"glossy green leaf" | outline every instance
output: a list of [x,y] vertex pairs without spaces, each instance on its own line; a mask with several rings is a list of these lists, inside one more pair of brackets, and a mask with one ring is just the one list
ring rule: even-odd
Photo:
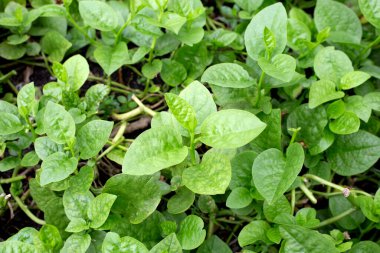
[[284,157],[282,152],[276,149],[269,149],[259,154],[255,160],[252,167],[252,175],[255,186],[261,195],[270,203],[271,203],[281,197],[293,183],[302,168],[304,160],[304,152],[302,146],[298,143],[293,143],[288,148],[286,154],[286,158]]
[[40,137],[35,140],[34,145],[35,151],[38,156],[41,160],[45,160],[50,155],[59,151],[63,151],[63,147],[50,139],[49,137],[43,136],[45,137]]
[[112,46],[102,45],[96,48],[94,52],[94,56],[96,60],[103,69],[106,74],[110,76],[111,74],[121,67],[128,61],[129,57],[128,50],[127,46],[125,42],[119,42],[116,46]]
[[[302,50],[307,42],[311,41],[311,33],[310,29],[307,25],[307,24],[298,19],[292,18],[292,17],[288,19],[287,30],[287,43],[289,47],[293,49],[298,51]],[[294,8],[290,11],[291,14],[291,12]]]
[[210,67],[206,69],[201,78],[201,82],[208,82],[208,83],[222,87],[239,88],[244,88],[249,87],[255,84],[255,80],[250,77],[248,72],[244,68],[237,64],[233,63],[220,63]]
[[187,75],[187,72],[184,66],[180,63],[174,60],[167,59],[163,59],[165,60],[162,60],[162,67],[160,75],[163,81],[167,84],[171,86],[177,86],[182,83],[186,79]]
[[117,234],[113,232],[108,232],[102,244],[102,253],[111,253],[115,252],[122,253],[147,253],[149,252],[145,245],[137,240],[131,237],[127,236],[120,238],[121,237]]
[[[330,198],[329,199],[329,208],[331,212],[332,216],[336,216],[354,207],[347,198],[346,198],[342,195],[338,196],[334,196]],[[361,223],[365,222],[365,218],[363,214],[359,211],[355,211],[355,212],[348,215],[337,221],[337,225],[338,224],[343,228],[347,230],[353,230],[359,227]]]
[[350,89],[358,86],[362,84],[368,80],[371,76],[368,74],[364,72],[360,71],[354,71],[346,74],[341,78],[339,87],[344,90]]
[[58,182],[65,179],[77,169],[78,160],[74,157],[69,158],[65,153],[61,152],[57,152],[50,155],[42,162],[41,167],[42,170],[40,178],[40,182],[42,186],[46,185],[53,182]]
[[163,253],[161,252],[170,253],[182,253],[182,250],[181,245],[176,236],[174,233],[172,233],[166,237],[156,245],[148,252],[151,253]]
[[257,153],[252,151],[245,151],[243,152],[238,154],[231,160],[232,176],[231,181],[229,187],[232,189],[239,187],[244,187],[249,188],[251,187],[252,175],[252,165],[254,160],[257,156]]
[[174,195],[168,200],[167,204],[168,212],[173,214],[177,214],[182,213],[189,209],[194,202],[195,198],[195,194],[187,188],[186,187],[182,187],[177,190],[175,195]]
[[296,61],[292,56],[284,54],[279,54],[275,56],[269,61],[265,57],[261,57],[258,59],[258,63],[260,67],[264,72],[270,76],[280,80],[284,82],[288,82],[291,81],[295,73],[296,63]]
[[104,2],[100,1],[89,1],[80,1],[79,6],[79,12],[85,23],[93,28],[103,31],[110,31],[116,29],[118,25],[118,16],[114,9]]
[[359,44],[361,40],[362,34],[362,27],[359,19],[356,14],[352,9],[340,2],[332,0],[318,0],[314,12],[314,21],[319,32],[328,27],[330,28],[330,34],[329,38],[332,42],[345,43]]
[[97,84],[92,86],[86,91],[85,97],[85,101],[87,106],[86,109],[89,113],[90,115],[93,114],[97,113],[99,105],[105,98],[109,93],[111,88],[103,84]]
[[360,130],[354,134],[346,135],[341,135],[337,136],[336,140],[327,153],[328,160],[331,164],[333,169],[336,173],[340,175],[347,176],[358,174],[368,170],[371,166],[375,164],[380,157],[380,138],[365,131]]
[[354,133],[358,131],[360,126],[360,120],[356,114],[352,112],[346,112],[338,118],[334,120],[329,123],[329,129],[334,133],[342,135],[345,135]]
[[61,236],[58,229],[54,226],[52,225],[46,224],[41,227],[41,228],[39,232],[39,238],[46,248],[53,251],[57,251],[61,248],[63,244]]
[[335,83],[329,80],[320,80],[318,81],[313,83],[310,88],[309,99],[309,107],[313,109],[314,108],[326,102],[344,97],[344,92],[340,91],[336,91],[336,87]]
[[265,27],[269,28],[274,35],[276,42],[276,46],[272,52],[272,56],[282,53],[286,46],[287,38],[287,14],[285,9],[282,3],[277,3],[269,6],[263,9],[253,17],[248,26],[245,32],[244,36],[246,49],[248,54],[252,59],[256,60],[260,57],[265,57],[265,53],[266,49],[264,39],[263,41]]
[[250,142],[262,132],[267,125],[261,121],[253,114],[247,111],[232,109],[227,110],[223,110],[212,114],[205,119],[201,126],[201,135],[200,140],[207,145],[216,148],[235,148],[240,147]]
[[358,95],[354,95],[346,98],[345,105],[347,111],[355,113],[359,118],[365,122],[369,122],[368,121],[370,118],[372,110],[371,107],[368,106],[365,101],[364,98]]
[[93,228],[97,228],[104,224],[110,212],[111,208],[117,197],[117,196],[110,194],[106,193],[102,193],[94,198],[90,203],[87,211],[87,215],[90,220],[90,226]]
[[0,42],[0,57],[1,57],[8,60],[15,60],[20,58],[24,56],[26,52],[26,48],[22,45],[11,45],[6,42],[2,42],[1,44]]
[[263,241],[267,243],[269,243],[270,242],[266,235],[266,231],[270,229],[270,225],[265,221],[260,220],[256,220],[251,222],[247,225],[243,227],[243,228],[240,232],[238,238],[238,242],[241,247],[252,244],[258,241]]
[[78,132],[77,137],[77,144],[80,151],[80,158],[84,159],[88,159],[93,157],[97,155],[97,154],[103,147],[106,143],[112,131],[113,126],[113,122],[101,120],[93,120],[82,126]]
[[160,183],[158,174],[151,176],[136,176],[120,174],[110,178],[106,183],[103,189],[103,193],[108,193],[118,196],[112,208],[113,212],[121,214],[129,220],[133,224],[139,224],[155,211],[161,199]]
[[17,102],[18,110],[21,116],[25,118],[26,117],[30,115],[35,115],[36,106],[35,91],[34,83],[32,82],[22,87],[17,96]]
[[163,169],[180,163],[187,157],[188,151],[187,147],[183,146],[182,142],[182,138],[178,132],[174,129],[167,128],[153,128],[146,131],[138,136],[129,148],[125,156],[123,164],[123,173],[134,175],[149,175]]
[[79,55],[74,55],[65,61],[63,65],[66,69],[68,77],[68,79],[67,83],[72,91],[76,91],[80,89],[80,87],[84,84],[87,79],[89,75],[89,66],[86,60],[83,56]]
[[249,205],[252,201],[252,198],[249,189],[242,187],[236,187],[238,188],[234,188],[228,197],[226,201],[226,205],[227,207],[236,209],[243,208]]
[[0,112],[0,118],[2,119],[0,122],[0,135],[7,135],[16,133],[22,130],[24,127],[21,122],[19,118],[13,114],[6,112]]
[[355,244],[354,245],[349,252],[352,253],[357,253],[374,252],[380,252],[380,246],[376,243],[372,241],[361,241]]
[[14,105],[10,103],[3,100],[0,100],[0,112],[5,112],[17,115],[18,114],[18,110],[17,106]]
[[197,125],[197,121],[195,111],[193,107],[184,99],[174,94],[170,93],[166,93],[165,95],[165,99],[170,111],[181,125],[185,128],[191,133],[194,133],[195,129]]
[[199,217],[195,215],[189,215],[182,221],[180,225],[180,229],[177,235],[178,240],[184,250],[190,250],[199,247],[205,239],[206,235],[206,230],[202,229],[204,228],[204,224],[203,220]]
[[358,0],[359,6],[361,11],[365,17],[367,21],[377,28],[380,29],[380,14],[379,1],[377,0]]
[[273,222],[278,215],[283,214],[291,214],[292,210],[289,202],[286,197],[282,195],[281,197],[280,197],[272,203],[267,202],[269,201],[264,201],[263,207],[263,211],[266,219],[271,222]]
[[82,253],[86,252],[86,251],[90,245],[91,241],[91,238],[89,234],[72,234],[65,242],[63,247],[60,252],[63,253]]
[[27,153],[26,153],[22,159],[20,165],[24,167],[31,167],[37,165],[39,161],[40,160],[35,151],[31,151]]

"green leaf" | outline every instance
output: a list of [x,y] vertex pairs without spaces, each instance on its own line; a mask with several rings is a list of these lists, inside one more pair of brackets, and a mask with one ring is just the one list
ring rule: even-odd
[[261,195],[270,203],[276,200],[286,192],[293,183],[302,168],[304,160],[304,152],[302,146],[298,143],[293,143],[288,147],[285,158],[280,150],[274,149],[269,149],[259,154],[255,160],[252,167],[252,175],[255,186]]
[[309,107],[312,109],[326,102],[344,97],[345,93],[341,91],[336,91],[336,87],[335,83],[329,80],[320,80],[318,81],[313,83],[310,88],[309,99]]
[[223,194],[228,186],[231,179],[231,166],[228,158],[227,158],[222,154],[215,152],[208,151],[203,157],[201,164],[185,169],[182,175],[182,183],[188,188],[195,193],[208,195]]
[[66,111],[64,107],[60,105],[53,102],[49,101],[46,106],[44,117],[44,127],[47,135],[50,139],[59,144],[63,144],[68,143],[72,141],[75,135],[75,124],[74,120],[70,114]]
[[[326,79],[331,81],[337,84],[341,81],[339,80],[348,73],[354,71],[351,60],[349,58],[343,51],[336,50],[332,47],[327,47],[320,50],[315,57],[314,62],[314,70],[317,76],[321,79]],[[324,1],[329,1],[327,0],[321,0]]]
[[187,72],[185,67],[180,63],[174,60],[167,59],[163,59],[165,60],[162,60],[162,67],[160,75],[163,81],[167,84],[171,86],[177,86],[182,83],[186,79],[187,75]]
[[290,82],[292,79],[295,73],[296,63],[296,61],[292,56],[284,54],[279,54],[275,56],[269,61],[265,57],[261,57],[258,59],[258,63],[263,72],[264,72],[270,76],[280,80],[284,82]]
[[117,197],[117,196],[110,194],[106,193],[102,193],[90,202],[89,207],[87,211],[87,215],[90,220],[90,227],[93,228],[98,228],[104,224],[104,223],[107,219],[110,212],[111,208]]
[[298,225],[308,228],[313,228],[318,225],[319,225],[320,221],[317,219],[316,218],[317,213],[315,209],[313,208],[306,207],[301,209],[297,212],[295,219],[297,224]]
[[268,53],[268,55],[271,55],[276,46],[276,42],[275,37],[272,31],[267,27],[265,27],[264,30],[264,35],[263,37],[266,49]]
[[78,132],[77,137],[77,144],[80,151],[80,158],[84,159],[88,159],[96,156],[106,143],[112,131],[113,126],[113,122],[101,120],[93,120],[84,125]]
[[182,26],[186,23],[187,19],[184,17],[175,13],[168,12],[164,12],[161,18],[161,21],[160,26],[161,26],[175,33],[177,35]]
[[282,3],[277,3],[269,6],[263,9],[253,17],[248,26],[245,32],[244,38],[247,51],[248,55],[253,59],[257,61],[259,57],[265,57],[266,49],[264,39],[264,31],[265,27],[271,30],[275,38],[276,46],[272,52],[272,56],[282,53],[286,46],[287,38],[287,14],[285,9]]
[[195,249],[196,248],[200,246],[204,240],[206,236],[206,232],[203,228],[204,224],[203,220],[199,217],[195,215],[189,215],[182,221],[180,225],[180,229],[177,235],[178,240],[182,246],[182,249],[187,250]]
[[142,73],[146,78],[151,79],[155,78],[161,71],[162,67],[162,64],[161,60],[157,59],[156,59],[151,62],[152,63],[147,63],[143,65],[142,69]]
[[364,96],[364,103],[369,107],[376,111],[380,111],[380,92],[370,92]]
[[339,87],[344,90],[347,90],[358,86],[362,84],[368,80],[371,76],[371,75],[361,71],[353,71],[346,74],[341,78]]
[[345,113],[335,120],[331,121],[329,124],[329,129],[334,133],[342,135],[345,135],[354,133],[358,131],[360,126],[360,120],[356,115],[355,113],[346,111]]
[[18,114],[18,108],[14,105],[10,103],[3,100],[0,100],[0,112],[5,112],[10,113],[16,115]]
[[135,176],[120,174],[109,178],[103,189],[103,193],[108,193],[118,196],[111,210],[115,213],[123,214],[132,224],[139,224],[155,211],[161,199],[161,195],[159,177],[158,173],[153,176]]
[[122,253],[147,253],[149,252],[145,245],[139,241],[131,237],[127,236],[120,238],[121,237],[117,234],[113,232],[108,232],[104,239],[102,246],[102,253],[111,253],[115,252]]
[[243,228],[240,232],[238,238],[238,242],[241,247],[243,247],[254,243],[258,241],[262,241],[266,243],[270,243],[270,240],[267,238],[266,233],[270,228],[270,225],[265,221],[260,220],[256,220],[251,222],[247,225],[243,227]]
[[24,56],[26,52],[26,49],[24,45],[11,45],[5,42],[1,42],[3,43],[0,43],[0,57],[1,57],[8,60],[15,60],[20,58]]
[[341,43],[345,43],[360,44],[361,39],[362,35],[362,27],[359,19],[354,11],[350,8],[342,3],[336,1],[330,0],[318,0],[314,12],[314,19],[316,27],[319,32],[328,27],[330,28],[330,33],[329,40],[333,42]]
[[233,63],[220,63],[207,68],[204,72],[201,78],[201,82],[208,82],[208,83],[222,87],[239,88],[244,88],[249,87],[255,84],[255,80],[249,76],[249,74],[244,68],[237,64]]
[[23,157],[21,161],[20,165],[24,167],[32,167],[36,165],[37,165],[40,160],[35,151],[31,151],[27,153],[23,156]]
[[98,108],[100,104],[110,92],[110,87],[107,86],[103,84],[98,84],[91,86],[86,92],[85,97],[85,101],[87,106],[86,110],[88,111],[89,115],[96,114],[98,110]]
[[371,221],[376,222],[376,223],[380,222],[380,216],[377,212],[377,211],[373,197],[361,195],[363,196],[358,196],[355,200],[355,204],[359,206],[363,215]]
[[377,0],[358,0],[359,6],[361,11],[365,17],[367,21],[377,28],[378,29],[380,29],[380,16],[379,1]]
[[85,253],[89,247],[91,243],[91,238],[89,234],[72,234],[66,241],[64,244],[64,246],[61,250],[60,253]]
[[336,140],[327,153],[328,160],[331,164],[333,169],[337,174],[345,176],[349,176],[361,173],[369,169],[380,157],[380,138],[365,131],[360,130],[354,134],[346,135],[341,135],[337,136]]
[[0,172],[4,172],[15,168],[20,165],[21,159],[18,157],[12,156],[8,156],[0,161]]
[[99,1],[89,1],[79,1],[79,12],[85,23],[93,28],[103,31],[110,31],[116,29],[118,26],[118,15],[112,7],[105,2]]
[[187,129],[190,133],[194,133],[195,129],[197,125],[196,115],[193,107],[184,99],[174,94],[170,93],[166,93],[165,95],[165,99],[170,111],[182,126]]
[[0,135],[7,135],[16,133],[22,130],[24,127],[21,122],[19,118],[15,115],[7,112],[0,112],[0,118],[2,119],[0,122]]
[[66,154],[62,152],[58,152],[48,156],[42,163],[41,166],[42,171],[40,178],[40,182],[42,186],[46,185],[53,182],[58,182],[65,179],[76,170],[78,162],[75,157],[68,158]]
[[[295,129],[299,127],[302,129],[298,132],[296,140],[305,142],[309,146],[315,145],[319,143],[324,134],[324,129],[328,122],[327,115],[326,111],[324,107],[318,107],[311,110],[306,103],[297,107],[294,111],[289,114],[287,121],[287,129],[293,128]],[[310,122],[314,122],[314,124],[310,124]]]
[[352,253],[357,253],[374,252],[380,252],[380,246],[376,243],[372,241],[361,241],[355,244],[354,245],[349,252]]
[[48,58],[50,61],[54,61],[61,62],[63,59],[68,49],[72,47],[72,43],[67,40],[62,34],[56,31],[52,30],[50,30],[43,36],[40,42],[42,52],[46,54],[48,54]]
[[281,197],[280,197],[272,203],[267,202],[269,201],[264,201],[263,208],[264,215],[267,220],[271,222],[273,222],[278,215],[283,214],[291,214],[292,212],[290,204],[286,197],[282,195]]
[[89,229],[89,224],[87,224],[86,220],[85,220],[81,218],[75,218],[71,219],[69,224],[68,225],[65,230],[67,232],[74,233],[78,233]]
[[[287,42],[288,46],[294,50],[299,51],[301,51],[305,46],[306,42],[310,42],[311,40],[311,33],[310,29],[307,25],[307,24],[300,20],[290,17],[292,18],[288,19],[287,30]],[[291,16],[291,12],[296,8],[292,8],[292,9],[289,14]]]
[[89,206],[91,202],[94,198],[93,194],[90,191],[86,190],[81,190],[73,188],[69,188],[64,192],[63,199],[63,203],[66,216],[71,220],[78,219],[88,220],[87,219],[87,213]]
[[45,160],[50,155],[59,151],[63,151],[63,147],[60,145],[51,140],[49,137],[43,136],[45,137],[40,137],[35,140],[34,145],[35,151],[38,156],[41,160]]
[[123,173],[134,175],[149,175],[168,167],[181,163],[187,156],[189,150],[182,143],[182,138],[178,132],[174,129],[164,128],[153,128],[144,132],[138,136],[129,148],[125,156],[123,164]]
[[350,96],[346,98],[346,105],[345,103],[346,110],[354,113],[362,120],[367,123],[370,118],[372,110],[365,102],[364,98],[358,95],[353,95],[355,96]]
[[195,194],[187,188],[186,187],[182,187],[177,190],[175,195],[174,195],[168,200],[167,204],[168,212],[172,214],[179,214],[184,212],[190,208],[193,203],[195,199]]
[[176,236],[173,232],[172,234],[169,235],[161,241],[150,250],[149,253],[161,253],[165,252],[166,253],[182,253],[182,249],[181,245]]
[[46,248],[53,251],[53,252],[57,252],[62,246],[63,244],[61,236],[58,229],[54,226],[52,225],[47,224],[43,225],[39,232],[39,238]]
[[226,206],[230,208],[236,209],[243,208],[247,206],[252,202],[252,198],[248,189],[244,187],[236,187],[238,188],[234,188],[228,197],[226,201]]
[[223,110],[212,114],[205,119],[201,126],[201,135],[200,140],[207,145],[216,148],[235,148],[243,146],[251,141],[261,133],[267,125],[261,121],[253,114],[247,111],[232,109],[227,110]]
[[37,251],[35,248],[35,246],[28,243],[26,243],[18,241],[6,241],[0,243],[0,252],[13,253],[37,253]]
[[68,77],[68,79],[67,83],[72,91],[76,91],[80,89],[80,87],[84,84],[87,79],[89,75],[89,66],[86,60],[83,56],[79,55],[74,55],[65,61],[65,63],[63,64],[66,69]]
[[[336,216],[354,207],[347,198],[346,198],[342,195],[338,195],[340,196],[333,196],[329,198],[329,208],[331,212],[332,216]],[[353,230],[359,227],[361,223],[365,222],[365,217],[359,210],[346,216],[336,222],[344,229],[349,230]]]
[[119,42],[116,46],[112,46],[102,45],[96,48],[94,52],[94,56],[96,60],[103,69],[105,73],[109,76],[122,66],[128,61],[129,57],[128,50],[127,46],[125,42]]
[[21,116],[25,118],[29,116],[30,115],[35,115],[36,107],[35,109],[36,105],[35,92],[34,83],[32,82],[22,87],[17,96],[17,102],[18,110]]
[[232,252],[228,245],[224,242],[216,235],[213,235],[209,238],[198,248],[196,253],[232,253]]
[[257,153],[252,151],[245,151],[238,154],[231,160],[232,176],[231,181],[229,187],[232,189],[239,187],[251,188],[252,174],[252,166],[253,162],[257,155]]
[[280,228],[281,235],[284,239],[285,243],[283,247],[284,252],[299,252],[316,253],[325,252],[338,253],[339,251],[335,248],[334,241],[328,238],[316,231],[311,230],[295,225],[281,225]]

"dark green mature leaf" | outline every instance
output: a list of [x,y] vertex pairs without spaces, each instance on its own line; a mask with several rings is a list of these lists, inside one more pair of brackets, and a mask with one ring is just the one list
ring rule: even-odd
[[235,148],[240,147],[250,142],[262,132],[267,125],[261,121],[253,114],[247,111],[232,109],[227,110],[223,110],[212,114],[205,119],[201,126],[201,135],[200,140],[204,143],[215,148]]
[[331,239],[327,238],[323,235],[315,231],[296,225],[281,225],[280,228],[281,236],[285,239],[283,247],[284,252],[314,253],[327,252],[336,253],[340,252],[335,248],[334,241]]
[[249,189],[242,187],[236,187],[238,188],[234,188],[228,197],[226,201],[226,205],[227,207],[236,209],[243,208],[247,206],[252,202],[252,198]]
[[46,185],[53,182],[58,182],[65,179],[77,169],[78,160],[74,157],[69,158],[65,153],[61,152],[57,152],[50,155],[42,162],[41,167],[42,170],[40,178],[40,182],[42,186]]
[[123,173],[134,175],[149,175],[163,169],[180,163],[187,157],[188,151],[187,147],[183,146],[182,142],[182,138],[178,132],[174,129],[164,127],[160,128],[153,128],[146,131],[138,136],[129,148],[125,156],[123,164]]
[[[354,207],[347,198],[346,198],[342,195],[338,196],[334,196],[329,198],[329,208],[333,216],[336,216],[348,210],[349,209]],[[351,214],[342,218],[336,222],[342,227],[347,230],[352,230],[358,228],[365,220],[365,216],[358,210]]]
[[[347,55],[343,51],[336,50],[332,47],[327,47],[320,50],[315,57],[314,62],[314,70],[317,76],[321,79],[326,79],[338,84],[343,76],[350,72],[354,71],[351,61]],[[324,1],[326,0],[321,0]]]
[[282,53],[286,46],[287,40],[287,14],[285,9],[282,3],[277,3],[267,7],[263,9],[257,14],[253,17],[248,26],[245,32],[244,39],[245,37],[245,44],[248,54],[252,59],[256,60],[260,57],[265,57],[266,49],[264,39],[264,28],[266,27],[270,29],[274,35],[276,43],[276,46],[272,52],[272,56]]
[[231,181],[229,187],[232,189],[239,187],[244,187],[249,188],[251,187],[252,173],[252,165],[254,161],[258,154],[256,152],[250,151],[245,151],[243,152],[238,154],[231,160],[232,176]]
[[20,165],[21,161],[22,160],[18,157],[12,156],[8,156],[0,161],[0,172],[4,172],[15,168]]
[[181,245],[176,236],[174,233],[172,233],[166,237],[156,245],[148,252],[151,253],[164,253],[162,252],[169,253],[182,253],[182,250]]
[[84,125],[78,132],[77,137],[77,142],[78,148],[80,152],[80,158],[87,159],[91,158],[97,154],[103,147],[106,143],[112,131],[113,122],[101,120],[93,120]]
[[310,88],[309,99],[309,107],[312,109],[326,102],[344,97],[345,93],[341,91],[336,91],[336,87],[335,83],[329,80],[320,80],[318,81],[313,83]]
[[380,29],[380,16],[379,1],[377,0],[358,0],[359,6],[361,11],[365,17],[367,21],[377,28]]
[[48,59],[51,61],[55,61],[59,62],[62,61],[67,51],[72,45],[72,43],[67,40],[62,34],[56,31],[52,30],[49,31],[49,32],[45,34],[41,40],[40,45],[41,43],[41,50],[46,54],[48,54]]
[[194,133],[195,129],[197,125],[197,121],[195,111],[193,107],[184,99],[174,94],[168,93],[165,94],[165,99],[168,106],[171,112],[180,124],[185,128],[191,133]]
[[120,174],[110,178],[106,183],[103,189],[103,193],[108,193],[118,196],[112,208],[113,212],[122,214],[129,219],[132,224],[137,224],[143,221],[151,214],[155,211],[161,199],[161,195],[159,177],[159,173],[152,176],[136,176]]
[[282,152],[276,149],[269,149],[259,154],[255,160],[252,167],[252,175],[255,186],[261,195],[270,203],[271,203],[281,197],[293,183],[302,168],[304,160],[304,152],[302,146],[298,143],[293,143],[288,148],[286,154],[286,158],[284,157]]
[[79,55],[74,55],[65,61],[64,66],[65,67],[67,72],[68,78],[67,84],[69,85],[70,90],[75,91],[79,90],[82,85],[84,84],[87,79],[89,75],[89,66],[86,60],[83,56]]
[[204,240],[206,236],[206,231],[203,229],[204,225],[203,220],[199,217],[195,215],[189,215],[182,221],[180,225],[180,229],[177,235],[178,240],[184,250],[189,250],[194,249],[201,245]]
[[215,152],[208,151],[203,157],[201,164],[185,169],[182,175],[182,181],[185,186],[195,193],[208,195],[223,194],[228,186],[231,179],[231,167],[229,159],[222,154]]
[[64,107],[58,104],[49,101],[46,106],[44,117],[44,127],[47,135],[50,139],[59,144],[63,144],[68,143],[72,141],[75,135],[75,124],[74,120],[70,114],[66,111]]
[[278,215],[283,214],[291,214],[292,211],[291,208],[290,204],[286,197],[282,195],[282,196],[277,199],[277,200],[270,204],[266,200],[263,205],[263,210],[265,217],[268,221],[273,222]]
[[313,208],[305,207],[298,211],[295,218],[296,218],[296,224],[307,228],[313,228],[321,223],[320,222],[316,217],[317,213],[315,209]]
[[270,225],[265,221],[260,220],[256,220],[251,222],[247,225],[243,227],[243,228],[239,234],[238,238],[238,242],[241,247],[252,244],[258,241],[262,241],[266,243],[270,243],[270,241],[267,237],[266,235],[266,231],[270,229]]
[[328,27],[330,28],[330,34],[329,38],[332,42],[345,43],[360,44],[361,39],[362,35],[362,27],[359,19],[356,14],[352,9],[341,3],[333,0],[318,0],[316,7],[314,11],[314,20],[317,28],[319,32]]
[[60,252],[63,253],[82,253],[86,252],[86,251],[90,245],[91,241],[91,238],[89,234],[72,234],[66,241],[64,244],[64,246],[61,250]]
[[7,135],[16,133],[22,130],[24,127],[21,122],[19,118],[15,115],[11,113],[5,112],[0,112],[0,119],[1,117],[0,126],[0,135]]
[[250,77],[248,72],[244,68],[237,64],[233,63],[221,63],[212,66],[206,69],[201,78],[201,82],[208,82],[208,83],[222,87],[239,88],[246,88],[251,86],[255,84],[255,80]]
[[160,74],[163,81],[167,84],[171,86],[177,86],[182,83],[186,79],[187,75],[187,72],[184,66],[180,63],[174,60],[167,59],[163,59],[165,60],[162,60],[162,67],[161,72]]
[[79,1],[79,12],[85,23],[93,28],[103,31],[110,31],[116,29],[118,25],[118,16],[114,9],[104,2],[100,1],[89,1]]
[[125,42],[119,42],[116,46],[112,46],[102,45],[96,48],[94,52],[94,56],[96,60],[103,69],[106,74],[110,75],[125,64],[128,61],[129,57],[128,50],[127,46]]
[[117,197],[117,196],[110,194],[106,193],[102,193],[94,198],[90,203],[87,211],[87,215],[90,220],[90,226],[93,228],[98,228],[104,224],[104,223],[107,219],[110,212],[111,208]]
[[355,244],[354,245],[349,252],[350,253],[358,253],[375,252],[380,252],[380,246],[376,243],[372,241],[361,241]]
[[347,135],[341,135],[337,137],[333,145],[328,149],[327,154],[328,160],[331,164],[333,169],[337,174],[347,176],[358,174],[363,172],[369,169],[380,157],[380,138],[365,131],[361,130],[353,134]]

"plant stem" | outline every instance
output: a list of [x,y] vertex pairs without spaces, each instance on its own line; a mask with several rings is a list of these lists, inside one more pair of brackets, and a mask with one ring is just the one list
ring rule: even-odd
[[134,100],[138,106],[142,108],[144,111],[146,113],[153,117],[156,115],[156,112],[152,110],[146,106],[134,95],[131,96],[132,100]]
[[78,31],[83,34],[86,39],[90,41],[89,42],[93,45],[95,45],[97,42],[92,38],[79,26],[71,15],[69,11],[69,9],[67,6],[66,9],[67,18]]
[[313,194],[305,185],[305,184],[302,183],[299,187],[300,187],[300,188],[313,204],[316,204],[317,203],[317,199],[315,198]]
[[120,138],[110,146],[103,152],[97,157],[96,161],[99,161],[102,157],[106,155],[110,152],[121,143],[123,142],[124,138],[122,137]]
[[0,179],[0,184],[7,184],[22,180],[26,178],[26,176],[24,175],[19,175],[21,176],[17,176],[5,179]]
[[257,106],[259,104],[261,97],[261,87],[265,76],[265,72],[263,70],[261,73],[257,87],[257,98],[255,106]]
[[128,26],[132,19],[132,15],[130,14],[127,19],[125,23],[123,25],[119,30],[117,33],[115,40],[115,46],[117,45],[120,40],[121,35],[125,28]]
[[45,221],[40,219],[33,214],[22,201],[19,197],[11,193],[12,195],[12,196],[18,205],[28,217],[36,223],[41,225],[45,225],[46,223]]
[[291,128],[293,129],[288,129],[292,131],[293,131],[292,137],[290,141],[290,144],[289,145],[293,143],[294,143],[295,140],[298,133],[301,129],[300,127],[299,127],[295,129]]
[[295,208],[295,204],[296,200],[295,197],[296,199],[295,189],[292,189],[291,192],[291,205],[292,215],[294,214]]
[[329,186],[342,192],[345,188],[339,185],[338,185],[326,180],[314,175],[310,174],[307,174],[303,175],[303,178],[306,178],[311,179],[327,186]]
[[115,91],[121,93],[127,96],[130,95],[130,92],[127,91],[119,88],[111,87],[109,88],[113,91]]
[[316,226],[312,227],[312,229],[317,229],[330,224],[334,223],[343,218],[351,214],[357,210],[356,208],[351,208],[338,215],[325,220],[320,223]]
[[207,238],[209,238],[213,235],[214,231],[215,214],[216,213],[210,213],[209,220],[207,235]]
[[380,43],[380,34],[375,40],[370,43],[361,51],[359,57],[357,58],[361,59],[363,55],[364,56],[368,51],[368,50],[372,49],[371,48],[379,43]]
[[194,166],[196,163],[195,148],[194,133],[193,131],[191,134],[190,132],[190,149],[191,161]]

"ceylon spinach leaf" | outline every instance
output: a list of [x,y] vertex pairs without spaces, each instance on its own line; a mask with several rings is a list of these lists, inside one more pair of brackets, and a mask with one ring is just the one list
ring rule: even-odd
[[242,187],[236,187],[238,188],[234,188],[228,197],[226,201],[226,205],[227,207],[236,209],[243,208],[249,205],[252,201],[252,198],[249,189]]
[[40,180],[41,186],[43,186],[53,182],[58,182],[65,179],[77,169],[78,160],[74,157],[69,158],[65,153],[61,152],[57,152],[50,155],[42,162],[41,167],[42,171],[40,176]]
[[189,250],[194,249],[200,246],[204,240],[206,236],[206,232],[203,228],[204,224],[203,220],[199,217],[195,215],[189,215],[182,221],[180,225],[180,229],[177,235],[178,240],[184,250]]
[[102,45],[96,48],[94,52],[94,56],[96,60],[103,69],[107,75],[110,75],[122,66],[128,61],[129,57],[128,50],[127,46],[125,42],[119,42],[116,46],[112,46]]
[[174,94],[168,93],[165,94],[165,99],[170,110],[179,123],[191,133],[194,133],[197,123],[196,114],[194,108],[184,99]]
[[126,253],[147,253],[149,252],[145,245],[139,241],[131,237],[127,236],[120,238],[120,236],[116,233],[112,232],[108,232],[104,239],[103,243],[102,244],[102,252],[105,253],[111,253],[115,252]]
[[329,80],[320,80],[318,81],[313,83],[310,88],[309,99],[309,107],[312,109],[326,102],[344,97],[345,93],[341,91],[336,91],[336,87],[335,83]]
[[103,31],[110,31],[116,29],[118,25],[118,16],[114,9],[105,2],[99,1],[80,1],[79,6],[79,11],[81,16],[86,24],[87,24],[93,28]]
[[369,22],[374,26],[379,29],[380,29],[380,8],[379,1],[377,0],[360,0],[358,1],[360,9],[363,14],[368,22]]
[[247,225],[243,227],[243,228],[239,234],[238,238],[238,242],[241,247],[252,244],[260,240],[265,242],[266,243],[270,243],[270,240],[267,238],[266,233],[270,228],[270,226],[266,221],[260,220],[256,220],[251,222]]
[[16,133],[22,130],[24,127],[21,122],[19,118],[15,115],[11,113],[5,112],[0,112],[0,119],[1,117],[0,126],[0,135],[7,135]]
[[109,215],[111,208],[117,197],[118,196],[106,193],[103,193],[97,196],[92,200],[91,201],[87,210],[87,215],[90,220],[90,226],[93,228],[98,228],[104,224],[104,223],[107,219]]
[[[354,207],[347,198],[346,198],[342,195],[340,196],[334,196],[330,198],[329,199],[329,208],[331,212],[332,215],[335,216],[340,214],[348,210],[349,209]],[[342,219],[338,220],[337,223],[338,224],[345,229],[350,230],[352,230],[360,226],[360,224],[364,222],[365,220],[365,216],[358,210],[351,214],[342,218]]]
[[246,88],[251,86],[255,84],[255,80],[250,77],[248,72],[244,68],[237,64],[233,63],[220,63],[207,68],[203,74],[201,80],[203,82],[208,82],[208,83],[222,87],[239,88]]
[[175,195],[170,198],[167,203],[168,212],[173,214],[177,214],[182,213],[189,209],[193,203],[195,199],[195,195],[192,191],[185,187],[182,187],[177,190]]
[[91,243],[91,238],[89,234],[72,234],[66,241],[64,244],[64,245],[60,252],[63,253],[81,253],[86,252],[86,251],[89,247]]
[[17,96],[17,102],[18,110],[21,116],[25,118],[25,117],[29,117],[29,115],[35,115],[36,110],[36,106],[35,91],[34,83],[32,82],[22,87]]
[[174,232],[166,237],[156,245],[148,252],[151,253],[163,253],[161,252],[170,253],[182,253],[182,249],[181,245],[176,236]]
[[284,82],[288,82],[291,81],[295,73],[296,63],[296,61],[292,56],[284,54],[278,54],[273,57],[270,61],[265,58],[266,57],[261,57],[258,59],[258,63],[260,67],[264,72],[270,76],[280,80]]
[[[67,83],[69,87],[72,91],[76,91],[80,89],[87,79],[89,75],[89,66],[86,59],[82,56],[80,55],[74,55],[65,61],[63,65],[66,69],[68,78]],[[86,1],[89,2],[91,1]]]

